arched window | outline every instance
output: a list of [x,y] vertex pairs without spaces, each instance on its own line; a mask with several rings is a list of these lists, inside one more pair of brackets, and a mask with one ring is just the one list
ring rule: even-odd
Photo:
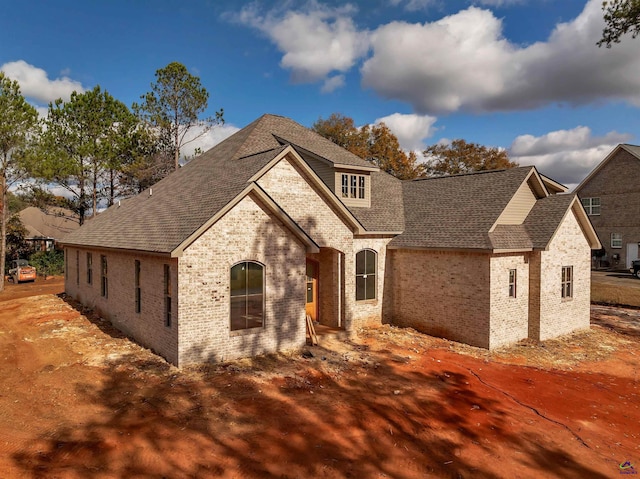
[[377,287],[377,254],[375,251],[368,249],[359,251],[356,255],[356,300],[365,300],[376,299]]
[[231,331],[241,330],[262,327],[264,319],[264,266],[256,262],[248,261],[244,261],[232,266],[230,273],[230,323]]

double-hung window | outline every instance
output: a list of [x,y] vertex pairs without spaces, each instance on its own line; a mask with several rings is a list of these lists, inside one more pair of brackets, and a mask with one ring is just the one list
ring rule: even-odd
[[141,266],[139,260],[135,260],[134,265],[134,273],[135,295],[135,312],[140,314],[141,310],[141,295],[140,278],[140,274]]
[[88,252],[86,253],[87,271],[87,283],[91,285],[92,283],[92,271],[93,273],[92,264],[92,253]]
[[101,254],[101,295],[106,298],[108,297],[108,277],[107,275],[108,271],[107,264],[107,257]]
[[611,233],[611,248],[619,249],[622,248],[622,234],[620,233]]
[[171,270],[170,265],[166,264],[164,266],[164,305],[165,327],[171,327],[172,323],[172,299]]
[[261,328],[264,324],[264,309],[265,305],[264,282],[264,266],[259,263],[251,261],[243,261],[233,266],[230,271],[230,331],[245,330],[255,328]]
[[509,297],[515,298],[516,297],[517,285],[517,270],[515,269],[510,269],[509,272],[509,287],[508,289],[509,293]]
[[376,270],[377,272],[377,254],[375,251],[368,249],[359,251],[356,255],[356,301],[376,299],[377,291]]
[[563,266],[562,269],[562,285],[561,283],[562,290],[561,294],[562,298],[572,298],[573,294],[573,266]]
[[591,197],[589,198],[582,198],[581,201],[584,208],[588,215],[600,215],[601,206],[601,202],[599,197]]
[[341,198],[362,199],[366,199],[366,192],[365,183],[366,179],[365,175],[351,174],[343,173],[341,176]]

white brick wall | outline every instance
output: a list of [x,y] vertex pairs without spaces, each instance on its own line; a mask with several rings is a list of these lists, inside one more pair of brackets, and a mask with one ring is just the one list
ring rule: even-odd
[[[173,363],[177,363],[178,341],[177,314],[177,260],[169,258],[143,254],[98,250],[67,248],[67,257],[72,259],[68,271],[69,275],[65,280],[65,289],[66,293],[86,306],[97,311],[103,317],[109,320],[119,329],[143,345],[151,349]],[[172,286],[172,305],[174,321],[171,327],[165,327],[164,302],[164,264],[169,264],[171,268]],[[141,314],[135,313],[135,287],[134,276],[135,260],[141,261],[140,283],[142,292],[141,299]],[[101,295],[101,255],[106,256],[108,271],[108,294],[106,298]],[[92,252],[92,284],[87,284],[87,252]],[[80,272],[79,285],[76,280],[76,251],[79,251]]]
[[393,305],[391,315],[395,324],[411,327],[431,335],[443,337],[473,345],[488,348],[490,344],[489,337],[491,264],[489,254],[484,254],[406,250],[391,250],[391,271],[389,280],[393,291]]
[[[560,226],[547,251],[541,253],[540,266],[541,275],[540,290],[540,318],[539,335],[536,339],[544,340],[566,334],[572,331],[589,328],[590,320],[590,248],[578,223],[573,212],[569,212]],[[561,295],[561,272],[563,266],[573,266],[573,298],[563,299]]]
[[[179,260],[179,323],[180,329],[179,364],[213,361],[221,361],[303,346],[306,333],[305,314],[305,246],[271,213],[256,198],[246,197],[190,246]],[[265,266],[265,310],[264,327],[235,332],[230,331],[230,268],[239,261],[257,261]]]
[[[493,348],[514,343],[528,337],[529,299],[529,264],[525,262],[525,254],[501,254],[492,256],[490,260],[491,276],[490,292],[491,296],[491,310],[489,347]],[[516,297],[509,297],[509,272],[512,268],[516,270]]]

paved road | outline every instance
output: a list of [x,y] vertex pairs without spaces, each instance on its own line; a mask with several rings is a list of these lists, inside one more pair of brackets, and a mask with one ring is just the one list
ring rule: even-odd
[[640,280],[631,274],[622,272],[600,271],[592,271],[592,282],[597,283],[615,285],[622,285],[635,288],[640,289]]

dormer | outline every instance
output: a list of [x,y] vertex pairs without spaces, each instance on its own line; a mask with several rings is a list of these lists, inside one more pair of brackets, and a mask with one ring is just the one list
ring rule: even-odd
[[363,207],[371,207],[371,178],[370,171],[342,168],[336,167],[334,175],[334,192],[346,206]]

